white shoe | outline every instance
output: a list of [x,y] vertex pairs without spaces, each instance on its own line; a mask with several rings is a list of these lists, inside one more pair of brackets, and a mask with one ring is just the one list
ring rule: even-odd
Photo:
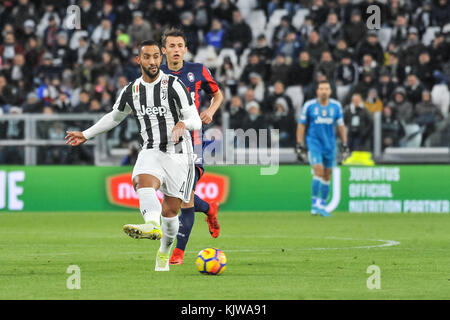
[[130,224],[124,225],[123,228],[124,232],[131,237],[137,239],[144,239],[159,240],[162,238],[162,234],[161,227],[156,223],[151,221],[145,224],[136,224],[138,225]]
[[169,271],[169,254],[163,254],[158,250],[156,257],[155,271]]

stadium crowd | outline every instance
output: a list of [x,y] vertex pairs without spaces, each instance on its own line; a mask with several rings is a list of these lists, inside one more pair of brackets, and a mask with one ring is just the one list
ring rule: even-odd
[[[303,102],[314,97],[316,81],[327,79],[332,81],[333,97],[342,102],[351,150],[370,150],[372,141],[373,114],[379,110],[382,114],[383,147],[406,145],[420,135],[419,145],[442,145],[442,138],[428,139],[448,129],[450,70],[450,0],[361,0],[307,0],[303,1],[263,0],[197,0],[59,1],[4,0],[0,5],[0,114],[104,113],[111,109],[118,91],[141,74],[135,59],[138,43],[148,38],[159,40],[166,27],[180,27],[187,35],[189,51],[187,59],[206,64],[226,94],[224,110],[229,113],[229,128],[274,128],[280,130],[280,147],[291,147],[295,145],[296,120]],[[0,121],[0,139],[23,139],[23,122]],[[371,5],[378,5],[381,13],[380,29],[369,29],[366,24],[371,15],[366,9]],[[48,139],[64,139],[64,126],[52,125],[41,135]],[[81,13],[80,28],[71,28],[70,23],[74,18],[67,9],[72,4],[78,5]],[[134,139],[131,125],[121,126],[120,140],[123,145]],[[6,163],[15,157],[6,156],[9,146],[0,151],[0,163]],[[220,113],[213,125],[222,126],[223,117]],[[48,161],[59,162],[57,155]],[[202,104],[207,105],[210,99],[204,98]]]

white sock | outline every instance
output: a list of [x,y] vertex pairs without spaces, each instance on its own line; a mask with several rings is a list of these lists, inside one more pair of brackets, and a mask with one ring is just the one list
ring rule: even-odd
[[160,202],[156,194],[156,190],[153,188],[141,188],[137,190],[137,194],[139,198],[140,210],[146,223],[152,221],[160,225],[160,220],[162,207]]
[[160,247],[159,251],[164,254],[168,254],[177,235],[179,227],[179,220],[178,216],[172,217],[171,218],[162,216],[162,222],[161,226],[163,235],[161,240],[160,243]]

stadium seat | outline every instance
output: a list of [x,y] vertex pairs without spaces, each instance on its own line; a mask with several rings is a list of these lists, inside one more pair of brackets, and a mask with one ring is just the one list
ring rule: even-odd
[[293,17],[292,20],[292,25],[298,30],[300,29],[304,22],[305,18],[310,12],[310,10],[308,9],[299,9]]
[[445,84],[437,84],[433,86],[431,93],[432,102],[438,106],[438,107],[441,111],[444,117],[447,118],[449,114],[450,97],[450,93],[447,85]]
[[346,98],[347,96],[350,92],[352,88],[352,86],[350,85],[337,85],[336,88],[336,93],[338,101],[346,101]]
[[275,28],[277,26],[281,23],[281,18],[286,15],[288,15],[288,11],[285,9],[276,9],[272,14],[269,19],[268,24],[273,27]]
[[382,28],[381,28],[378,33],[378,39],[384,51],[385,50],[386,50],[390,41],[392,32],[392,28],[386,27]]
[[293,104],[295,111],[296,116],[300,115],[301,108],[303,104],[304,98],[302,87],[303,86],[290,86],[286,88],[286,95],[290,97],[293,103]]
[[251,12],[249,16],[247,21],[252,30],[253,37],[254,41],[260,34],[264,34],[265,32],[267,20],[266,16],[263,10],[256,10]]
[[422,37],[422,42],[425,46],[429,46],[432,42],[435,37],[435,34],[439,32],[440,32],[440,27],[435,27],[431,26],[429,27],[428,27]]
[[212,69],[216,68],[219,66],[217,62],[217,55],[214,47],[212,46],[203,46],[198,49],[197,53],[194,58],[194,62],[199,62],[204,64],[207,68]]
[[247,21],[252,21],[248,19],[251,17],[249,17],[253,10],[257,5],[257,0],[237,0],[235,4],[239,9],[241,13],[243,18]]
[[404,124],[404,126],[405,136],[401,139],[400,143],[401,147],[418,148],[420,147],[422,139],[422,131],[419,125],[417,124]]

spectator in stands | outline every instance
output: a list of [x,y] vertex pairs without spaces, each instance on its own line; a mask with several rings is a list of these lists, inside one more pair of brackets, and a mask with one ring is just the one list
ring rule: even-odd
[[74,109],[73,112],[78,113],[84,113],[89,111],[90,105],[90,97],[88,92],[84,90],[80,92],[79,103]]
[[219,19],[229,25],[231,25],[231,24],[233,20],[233,12],[238,9],[230,0],[220,0],[219,4],[213,9],[213,16]]
[[284,54],[283,53],[279,53],[276,57],[272,63],[271,68],[269,84],[272,85],[277,81],[280,81],[285,84],[289,83],[289,72],[291,68],[289,64],[288,66],[287,60]]
[[13,61],[12,66],[9,73],[9,78],[13,86],[19,86],[20,81],[23,81],[25,90],[30,91],[32,87],[32,81],[33,77],[32,70],[29,66],[26,65],[24,55],[22,54],[16,54]]
[[293,109],[289,106],[286,97],[278,97],[275,101],[274,108],[273,106],[274,111],[270,115],[270,121],[273,129],[279,129],[279,146],[283,148],[289,147],[293,147],[295,145],[296,125],[295,117]]
[[378,93],[376,88],[373,88],[369,89],[368,94],[364,102],[364,105],[367,110],[373,115],[373,113],[378,112],[382,112],[383,108],[383,104],[382,100],[378,97]]
[[378,40],[377,33],[372,31],[370,31],[367,35],[366,41],[359,42],[355,50],[356,60],[360,65],[365,54],[370,54],[376,62],[380,65],[382,65],[384,61],[384,56],[383,49],[381,45]]
[[423,90],[422,93],[421,101],[416,105],[415,110],[414,121],[420,126],[424,129],[422,136],[421,146],[425,146],[426,139],[436,130],[436,124],[443,119],[443,117],[439,109],[436,105],[432,103],[431,98],[431,93],[427,90]]
[[313,2],[310,11],[310,16],[311,14],[313,20],[316,24],[316,26],[319,26],[325,23],[326,20],[328,15],[328,9],[325,5],[324,0],[313,0]]
[[[446,35],[442,32],[438,32],[435,36],[430,47],[429,46],[430,54],[437,65],[442,65],[449,61],[450,59],[450,41],[446,41],[445,39]],[[415,57],[419,56],[418,55],[417,53]],[[424,48],[422,51],[426,50]]]
[[226,56],[221,66],[217,69],[216,78],[219,83],[225,88],[228,88],[232,94],[236,94],[237,90],[237,86],[239,78],[238,76],[239,74],[238,67],[233,64],[230,57]]
[[442,27],[448,23],[449,23],[450,19],[450,4],[448,0],[438,0],[438,3],[433,6],[432,11],[432,20],[433,24]]
[[342,34],[347,43],[349,47],[355,47],[362,38],[363,40],[366,36],[367,28],[361,18],[361,13],[357,8],[352,11],[350,23],[343,26]]
[[259,55],[260,59],[263,63],[269,63],[271,62],[274,55],[274,50],[268,45],[267,40],[264,34],[262,34],[257,37],[257,41],[256,46],[251,50],[254,52]]
[[248,24],[244,21],[241,14],[239,10],[233,10],[233,21],[229,29],[226,34],[224,41],[224,46],[227,47],[234,48],[238,55],[242,54],[243,50],[247,48],[250,44],[252,40],[252,31]]
[[[245,131],[249,129],[255,129],[258,134],[258,130],[263,129],[267,129],[268,125],[268,123],[263,115],[262,115],[259,104],[255,101],[252,101],[246,105],[247,114],[244,119],[242,125],[242,129]],[[247,142],[246,144],[246,148],[248,146]],[[258,142],[258,147],[259,145],[259,140]],[[259,134],[258,137],[259,139]]]
[[297,36],[296,32],[292,31],[292,32],[287,33],[284,40],[280,43],[276,51],[277,54],[282,53],[291,61],[297,57],[303,45],[301,42],[299,37]]
[[315,28],[313,19],[311,15],[307,15],[305,18],[303,25],[300,27],[299,32],[298,32],[302,41],[307,42],[310,34]]
[[406,98],[406,90],[402,87],[398,87],[394,92],[393,99],[388,102],[388,106],[392,109],[395,114],[396,118],[404,124],[408,124],[413,122],[414,112],[414,108],[412,104]]
[[181,24],[181,28],[183,31],[187,39],[187,43],[189,44],[189,52],[195,55],[197,51],[199,44],[200,41],[198,35],[198,30],[196,26],[194,24],[194,15],[191,11],[186,11],[180,15]]
[[[135,46],[146,39],[150,39],[154,38],[154,33],[152,28],[149,22],[143,19],[143,13],[140,11],[136,11],[132,13],[133,20],[132,24],[128,28],[127,32],[130,37],[132,45]],[[93,41],[98,43],[94,38]],[[106,37],[101,38],[104,40]],[[103,21],[102,24],[103,26]]]
[[422,91],[425,89],[418,78],[415,74],[412,73],[407,76],[406,86],[405,84],[406,94],[406,96],[407,100],[411,102],[414,106],[415,105],[421,101],[422,101]]
[[425,87],[429,90],[431,90],[435,82],[433,74],[436,69],[435,63],[431,60],[430,54],[426,51],[422,51],[419,55],[417,63],[413,67],[413,72],[419,76],[421,81]]
[[333,59],[331,52],[327,50],[322,52],[320,63],[318,64],[317,69],[324,73],[328,79],[334,79],[336,69],[336,65]]
[[396,117],[391,107],[387,106],[387,107],[383,108],[382,123],[382,145],[383,151],[387,147],[398,147],[400,139],[404,136],[404,130],[402,125],[400,121]]
[[[97,45],[102,43],[105,41],[109,40],[113,36],[113,32],[110,20],[106,18],[102,19],[101,24],[96,27],[91,36],[91,40]],[[136,27],[135,25],[131,25],[129,28],[129,34],[131,32],[130,31],[134,31]]]
[[327,43],[330,48],[330,49],[334,49],[336,45],[337,41],[341,34],[342,30],[342,24],[339,22],[337,14],[334,12],[330,12],[328,15],[327,22],[320,27],[319,32],[322,39]]
[[91,1],[89,0],[82,0],[81,3],[80,8],[81,6],[81,12],[80,16],[81,20],[80,22],[84,29],[85,29],[90,33],[94,30],[98,22],[97,17],[97,15],[95,9],[92,5]]
[[386,69],[389,73],[391,78],[391,81],[395,84],[401,84],[404,82],[406,75],[405,70],[405,66],[402,64],[400,64],[399,58],[397,53],[391,52],[389,54],[389,58],[388,63],[386,67]]
[[399,45],[406,42],[406,41],[408,37],[408,27],[406,15],[402,13],[402,14],[397,15],[396,18],[394,26],[393,25],[390,41],[391,41]]
[[415,63],[417,58],[422,51],[426,49],[424,45],[421,42],[419,37],[417,28],[410,26],[407,39],[401,47],[402,51],[402,59],[405,66],[413,66]]
[[338,0],[338,4],[336,9],[335,10],[338,16],[338,19],[343,22],[344,25],[350,23],[352,15],[353,14],[355,10],[350,0]]
[[288,33],[292,32],[296,32],[295,28],[292,26],[290,17],[287,15],[281,18],[281,20],[280,24],[276,27],[275,27],[272,38],[272,45],[277,48],[286,37]]
[[358,150],[368,150],[370,145],[370,138],[372,130],[372,120],[370,114],[364,105],[362,97],[358,92],[352,95],[350,106],[349,104],[344,111],[344,121],[347,125],[347,129],[348,145],[351,151]]
[[5,76],[0,74],[0,109],[2,109],[4,113],[8,113],[11,106],[15,99],[12,87],[8,85],[8,82]]
[[212,12],[209,2],[208,2],[204,0],[195,0],[194,3],[195,21],[194,23],[197,28],[205,33],[207,32],[211,24],[211,20]]
[[269,93],[265,99],[264,98],[265,103],[263,104],[262,109],[263,113],[266,114],[276,111],[275,107],[277,99],[282,98],[283,98],[287,105],[288,109],[289,112],[293,110],[293,108],[292,99],[287,95],[286,95],[284,82],[278,81],[274,83],[273,89],[273,93]]
[[432,25],[432,9],[431,0],[426,0],[422,2],[422,7],[417,8],[415,13],[414,16],[414,22],[413,24],[417,27],[420,34],[424,34],[427,28]]
[[360,74],[370,73],[374,75],[374,77],[378,77],[379,70],[377,62],[373,59],[372,55],[368,54],[365,54],[363,57],[361,66],[359,69]]
[[219,19],[214,18],[212,21],[211,30],[206,34],[205,41],[206,44],[212,46],[219,52],[221,48],[222,50],[222,45],[225,34],[225,31]]
[[249,76],[250,81],[248,85],[251,89],[253,89],[255,97],[256,100],[261,101],[264,99],[265,89],[265,85],[261,75],[255,72],[251,72]]
[[376,79],[374,74],[370,72],[366,72],[368,73],[363,73],[361,76],[361,80],[355,87],[354,85],[353,93],[358,93],[363,97],[367,96],[369,89],[370,89],[376,85]]
[[315,65],[311,60],[310,56],[308,51],[302,51],[299,55],[298,62],[293,64],[290,70],[289,75],[289,85],[299,85],[305,88],[312,83],[314,77]]
[[241,82],[248,83],[250,79],[249,78],[250,73],[254,72],[257,73],[262,76],[264,80],[266,80],[268,76],[267,68],[265,64],[266,63],[261,62],[260,57],[257,53],[253,51],[249,54],[248,58],[248,62],[244,69],[243,70],[240,79]]
[[307,45],[306,43],[305,49],[309,54],[311,59],[314,63],[318,63],[320,60],[322,52],[328,50],[328,45],[322,40],[321,39],[319,34],[317,30],[312,30],[309,35]]
[[352,56],[350,53],[346,53],[341,59],[340,63],[337,67],[334,76],[337,88],[339,88],[343,95],[337,97],[344,101],[347,101],[348,93],[352,91],[354,86],[358,83],[359,78],[359,74],[358,67],[352,60]]
[[44,106],[41,100],[39,100],[38,95],[33,92],[29,92],[27,96],[26,102],[22,107],[23,113],[41,113],[43,112],[43,108]]
[[377,86],[377,91],[381,100],[382,100],[383,104],[386,104],[390,98],[394,90],[395,86],[391,79],[389,71],[385,69],[382,69],[380,73],[379,80]]
[[7,33],[5,34],[3,43],[0,46],[0,58],[2,59],[3,63],[4,64],[13,60],[16,54],[20,54],[24,53],[24,48],[16,42],[15,37],[13,33]]
[[230,129],[238,129],[243,127],[243,122],[247,114],[247,113],[244,107],[242,100],[239,96],[235,95],[236,96],[232,96],[231,100],[228,104],[228,108],[227,108],[230,114]]

